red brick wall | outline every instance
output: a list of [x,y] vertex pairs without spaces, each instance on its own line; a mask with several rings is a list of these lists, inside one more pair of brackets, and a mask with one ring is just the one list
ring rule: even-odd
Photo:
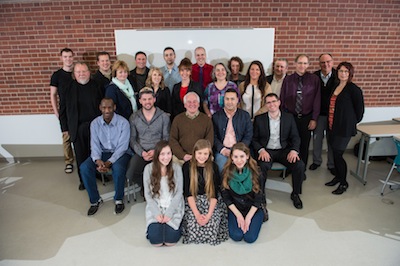
[[[297,0],[253,1],[182,0],[176,1],[149,0],[131,1],[126,0],[112,1],[12,1],[0,4],[0,115],[13,114],[45,114],[52,113],[49,97],[49,80],[52,72],[61,67],[58,54],[62,48],[69,47],[77,53],[76,59],[94,61],[95,51],[107,50],[115,57],[114,29],[163,29],[188,28],[276,28],[275,56],[286,57],[291,60],[299,53],[308,53],[311,57],[311,70],[317,70],[317,56],[323,52],[331,52],[335,59],[336,64],[344,60],[352,62],[356,68],[355,82],[363,89],[367,106],[400,106],[400,92],[398,88],[400,81],[400,0],[353,0],[301,1]],[[251,40],[242,45],[251,49]],[[289,71],[294,71],[291,63]]]

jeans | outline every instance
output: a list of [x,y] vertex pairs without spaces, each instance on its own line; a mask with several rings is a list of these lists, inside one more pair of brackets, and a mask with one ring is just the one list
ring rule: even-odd
[[215,154],[215,158],[214,160],[218,167],[219,172],[222,174],[223,168],[225,164],[228,159],[228,158],[223,155],[219,153],[217,153]]
[[172,244],[178,242],[181,236],[181,232],[180,228],[177,230],[175,230],[167,224],[165,223],[152,223],[148,226],[147,231],[147,237],[152,245],[156,245],[168,243]]
[[239,241],[243,240],[248,243],[252,243],[256,241],[258,237],[263,221],[263,219],[264,215],[262,210],[258,209],[252,218],[249,228],[249,230],[245,233],[243,233],[242,229],[239,228],[238,225],[236,217],[229,209],[228,214],[228,222],[229,236],[235,241]]
[[[80,165],[80,170],[83,182],[88,193],[91,205],[97,203],[100,197],[97,187],[96,178],[96,169],[97,165],[93,162],[91,157],[89,157]],[[114,182],[115,193],[114,200],[122,200],[124,195],[124,191],[126,176],[127,165],[131,156],[126,153],[111,165],[111,169]],[[105,163],[112,155],[112,153],[102,153],[102,159]]]

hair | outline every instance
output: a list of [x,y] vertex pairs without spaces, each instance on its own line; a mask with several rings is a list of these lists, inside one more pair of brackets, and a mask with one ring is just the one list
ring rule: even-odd
[[85,62],[79,61],[75,63],[72,70],[72,77],[75,81],[76,79],[74,72],[77,65],[82,65],[86,66],[89,72],[90,72],[90,70],[89,65]]
[[165,52],[167,50],[172,50],[175,54],[175,50],[171,47],[167,47],[165,48],[164,48],[163,52]]
[[119,68],[121,68],[127,71],[128,74],[129,72],[129,68],[127,64],[125,64],[127,63],[121,60],[117,60],[117,62],[116,60],[112,66],[112,77],[116,77],[116,73]]
[[266,90],[265,92],[265,87],[267,82],[265,72],[263,65],[260,61],[256,60],[250,63],[247,73],[245,77],[244,86],[244,88],[245,90],[250,83],[250,70],[252,65],[256,65],[259,67],[260,71],[260,76],[258,79],[258,87],[261,92],[261,98],[262,100],[265,96]]
[[192,71],[192,64],[190,60],[191,59],[189,59],[185,57],[185,58],[182,59],[178,67],[179,71],[184,70],[188,70]]
[[236,89],[230,88],[226,90],[225,93],[225,94],[228,93],[235,93],[238,98],[240,97],[238,91],[234,90]]
[[225,78],[226,82],[228,79],[228,70],[225,65],[221,62],[220,62],[216,64],[215,65],[212,72],[212,78],[215,82],[217,79],[215,74],[216,70],[216,67],[219,65],[223,66],[227,74]]
[[329,55],[333,60],[333,56],[329,53],[323,53],[319,55],[318,59],[320,60],[323,55]]
[[98,52],[96,55],[97,61],[99,61],[99,56],[103,55],[107,55],[109,58],[110,60],[111,58],[109,53],[105,51],[100,51],[102,52]]
[[354,68],[352,64],[348,62],[342,62],[338,64],[337,68],[338,72],[339,70],[343,65],[349,72],[349,76],[347,82],[348,83],[352,82],[352,79],[354,75]]
[[196,47],[194,50],[195,52],[200,49],[203,49],[206,53],[206,49],[204,47],[200,46]]
[[65,52],[69,53],[69,52],[73,54],[71,55],[74,55],[74,51],[73,53],[72,49],[65,47],[67,48],[63,48],[60,52],[60,54],[61,56],[63,52]]
[[[162,140],[156,144],[154,151],[153,164],[151,175],[150,178],[150,185],[152,189],[152,196],[153,198],[161,196],[160,195],[160,183],[162,175],[161,170],[162,165],[161,164],[159,160],[160,152],[161,154],[162,149],[166,147],[170,147],[168,141]],[[170,162],[167,166],[167,175],[168,181],[169,191],[172,192],[175,190],[175,184],[174,177],[173,164],[172,157]]]
[[142,54],[143,55],[147,58],[146,52],[145,54],[143,51],[138,51],[137,53],[136,51],[135,58],[136,59],[138,55]]
[[306,57],[309,64],[310,61],[309,56],[305,54],[300,54],[296,56],[295,61],[296,63],[300,57]]
[[154,90],[150,87],[144,87],[141,89],[140,90],[138,94],[139,99],[145,94],[150,94],[154,97],[155,97]]
[[275,66],[275,63],[278,61],[282,61],[286,62],[287,67],[288,65],[288,60],[285,58],[278,58],[274,60],[274,62],[273,66]]
[[231,62],[233,61],[237,61],[239,64],[239,72],[241,72],[242,71],[244,66],[243,62],[240,57],[236,56],[234,56],[230,58],[228,62],[228,67],[231,72],[232,72],[231,66]]
[[192,91],[191,92],[187,92],[184,96],[183,99],[183,103],[185,104],[187,100],[187,96],[190,95],[195,95],[198,102],[200,103],[200,98],[198,94]]
[[112,105],[115,106],[114,100],[112,98],[108,97],[104,97],[101,101],[100,104],[100,106],[102,102],[105,101],[111,101]]
[[153,87],[152,80],[152,76],[154,72],[158,72],[161,76],[161,80],[159,86],[162,90],[163,89],[165,88],[164,77],[162,72],[159,68],[155,67],[151,67],[146,80],[145,85],[148,87]]
[[279,100],[279,96],[275,93],[269,93],[265,96],[265,100],[267,97],[274,97],[278,100]]
[[208,149],[210,154],[205,164],[203,175],[205,182],[205,191],[208,199],[215,197],[214,176],[213,160],[212,151],[212,147],[209,141],[205,139],[199,139],[195,144],[193,148],[192,157],[190,161],[190,191],[193,197],[197,198],[198,188],[198,176],[199,174],[197,168],[197,161],[195,157],[195,153],[199,150]]
[[223,188],[228,189],[229,189],[229,181],[232,179],[234,171],[237,170],[236,165],[234,164],[232,159],[233,151],[238,150],[243,151],[249,158],[246,163],[245,166],[249,167],[252,177],[252,185],[253,183],[252,190],[257,194],[260,190],[260,186],[258,176],[259,178],[258,166],[257,168],[257,163],[252,157],[250,153],[250,149],[244,143],[240,142],[236,143],[231,149],[231,153],[227,161],[224,166],[222,174],[223,175],[222,186]]

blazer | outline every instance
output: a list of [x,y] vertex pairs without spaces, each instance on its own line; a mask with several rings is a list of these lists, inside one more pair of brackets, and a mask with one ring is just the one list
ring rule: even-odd
[[[294,150],[299,152],[300,148],[300,139],[296,124],[293,115],[289,113],[282,111],[280,119],[280,143],[283,149],[287,149]],[[270,137],[270,128],[268,112],[255,117],[254,121],[252,145],[256,153],[261,149],[266,147],[269,141]]]
[[[182,100],[181,102],[180,95],[180,91],[182,82],[180,82],[174,85],[171,97],[172,109],[172,117],[174,117],[180,113],[184,112],[185,110],[184,104]],[[203,91],[199,83],[191,80],[188,87],[188,91],[186,92],[192,92],[192,91],[198,94],[200,98],[200,106],[199,110],[203,112],[202,104],[203,102]]]
[[[105,94],[105,98],[106,97],[112,98],[114,102],[116,105],[116,113],[122,116],[128,120],[131,115],[132,115],[133,111],[132,105],[130,100],[128,98],[118,87],[118,86],[111,82],[106,88]],[[135,97],[137,105],[137,107],[139,110],[141,106],[138,100],[138,95],[135,91]]]

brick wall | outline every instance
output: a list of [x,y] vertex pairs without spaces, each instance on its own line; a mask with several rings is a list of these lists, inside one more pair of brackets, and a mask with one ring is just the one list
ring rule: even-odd
[[[275,28],[275,56],[292,59],[299,53],[308,53],[311,57],[311,70],[317,70],[317,56],[322,52],[331,52],[337,62],[345,60],[352,62],[356,68],[355,82],[364,90],[366,106],[400,106],[400,92],[398,88],[400,81],[400,0],[355,0],[350,2],[345,0],[307,1],[292,0],[254,1],[181,0],[177,1],[150,0],[130,1],[126,0],[112,1],[31,1],[1,1],[0,9],[0,115],[13,114],[45,114],[52,113],[49,97],[49,80],[52,72],[61,67],[58,54],[63,47],[71,47],[76,53],[76,59],[95,61],[94,52],[102,50],[110,51],[115,59],[114,29],[160,29],[193,28]],[[291,63],[289,71],[294,71]]]

